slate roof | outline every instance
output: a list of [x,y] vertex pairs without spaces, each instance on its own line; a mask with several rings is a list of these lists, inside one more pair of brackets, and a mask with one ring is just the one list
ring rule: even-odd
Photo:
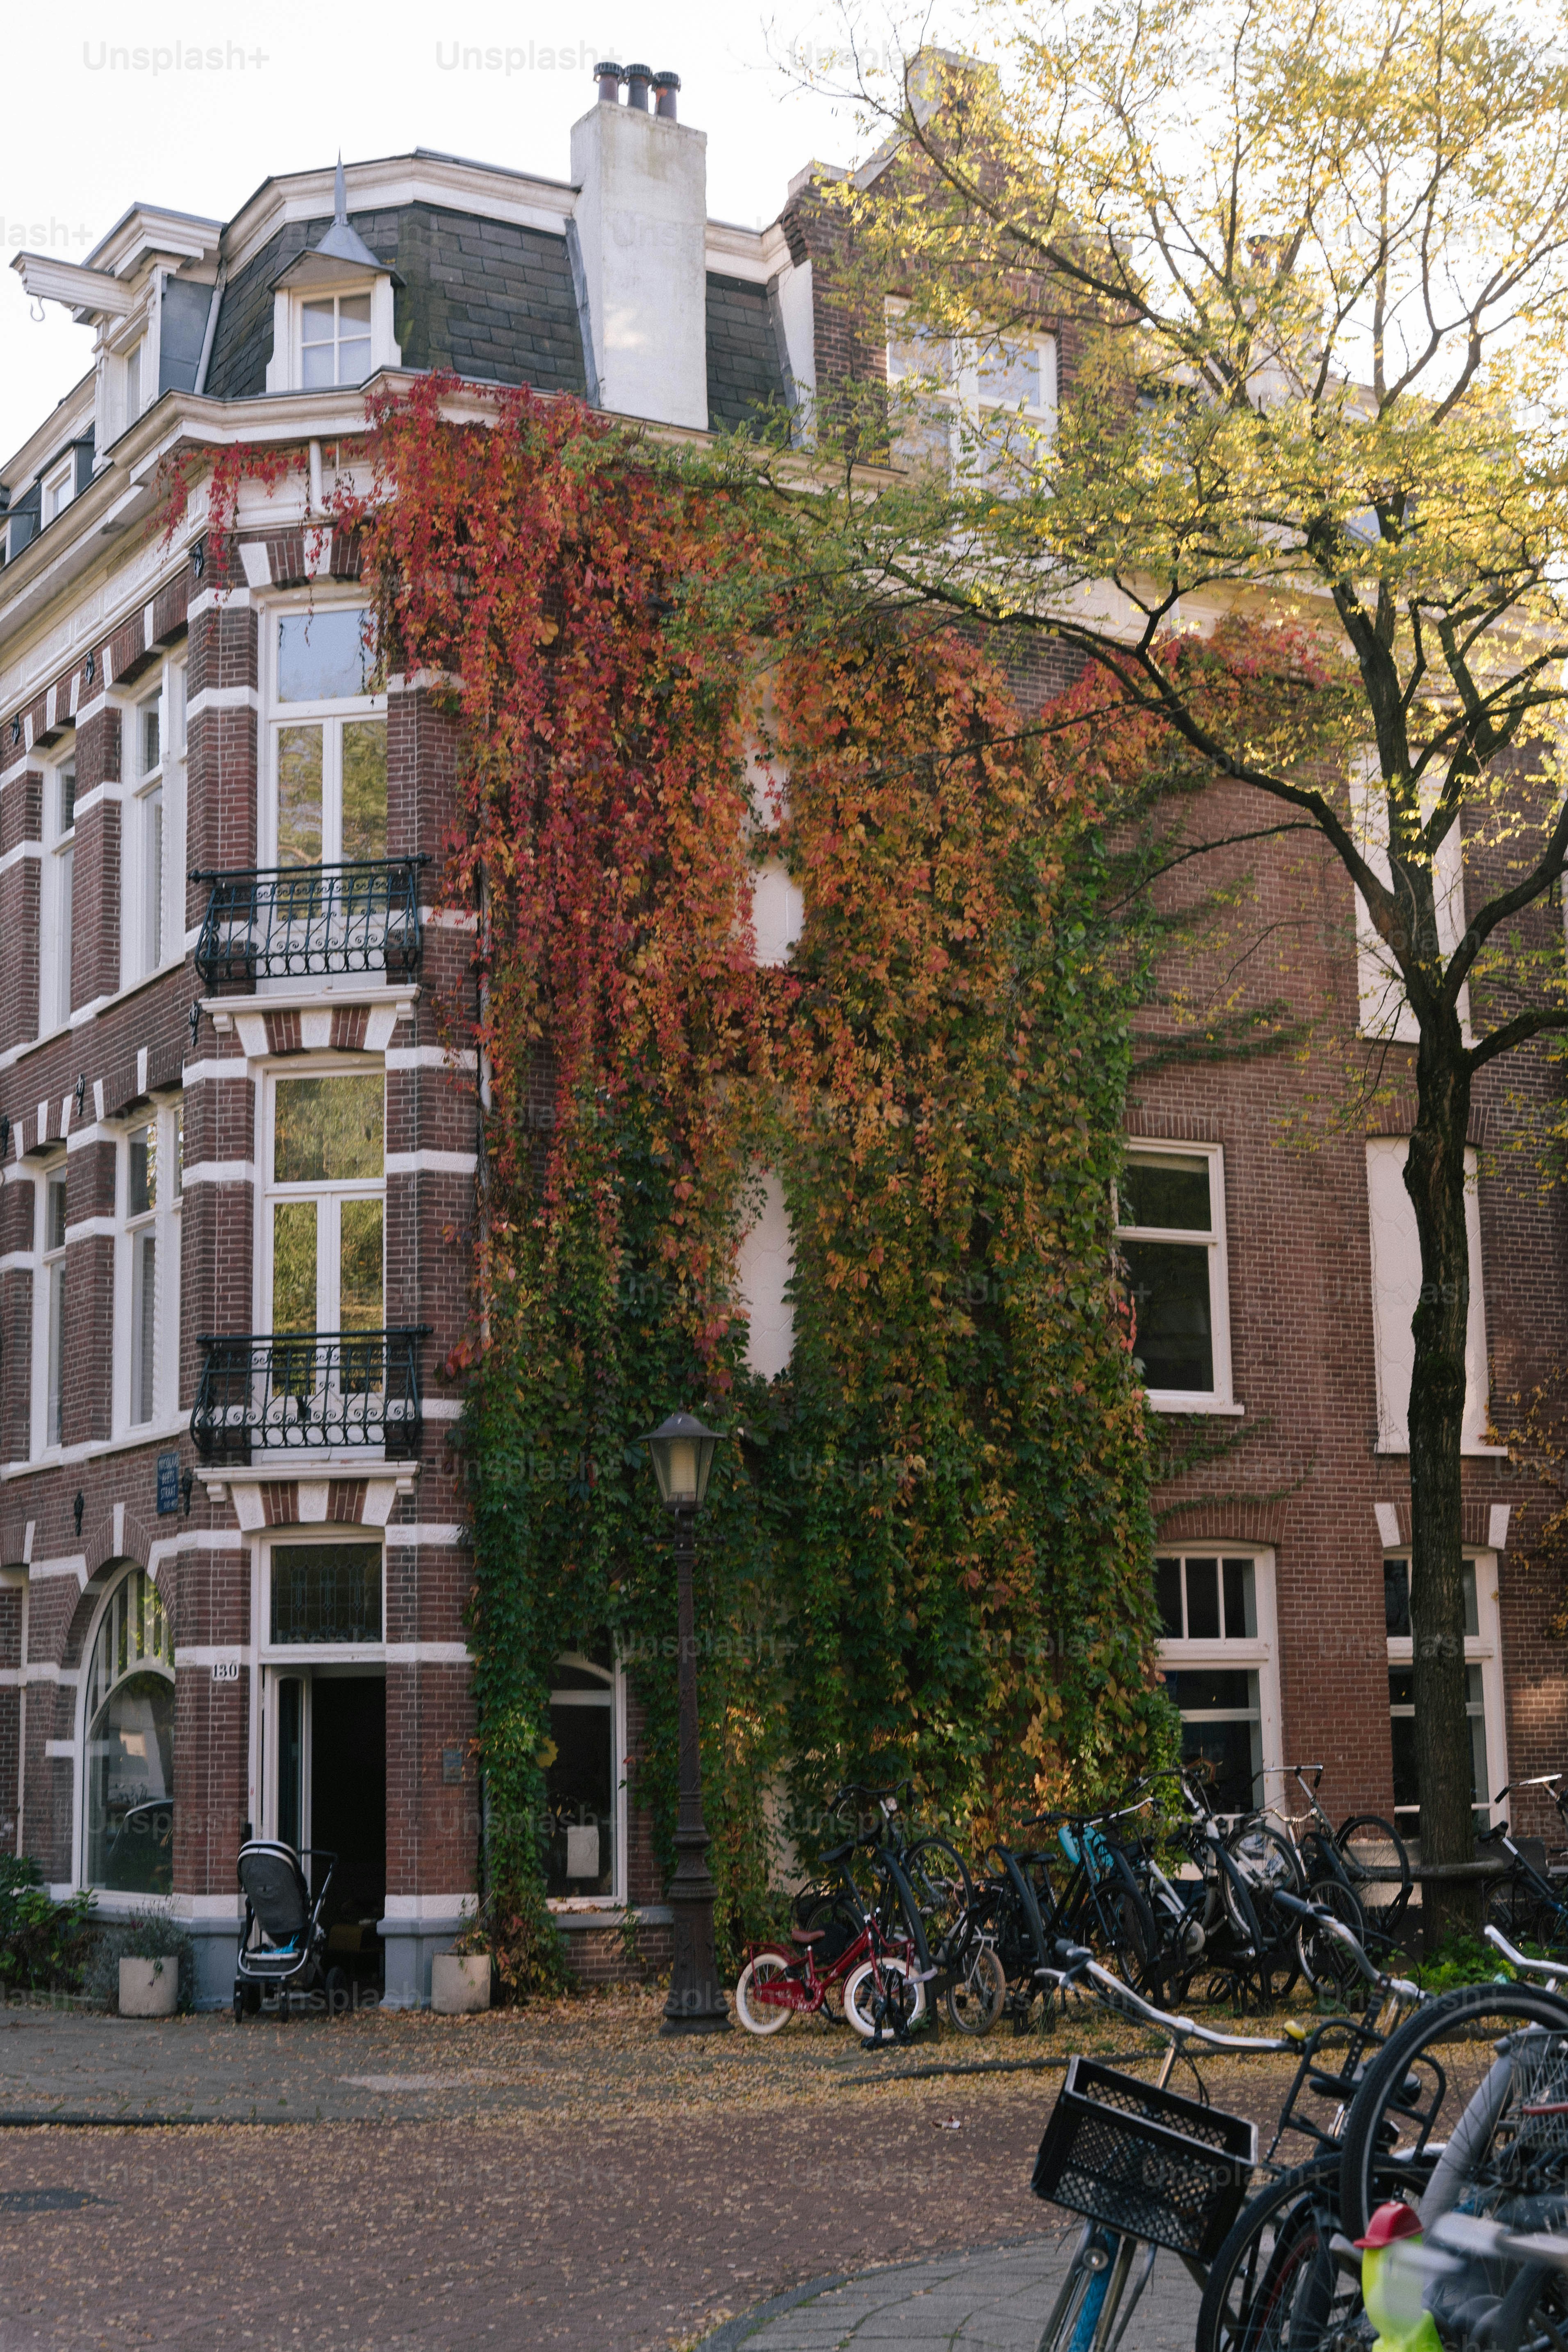
[[[352,225],[373,253],[405,280],[395,295],[395,333],[408,368],[447,367],[468,378],[581,394],[586,389],[580,333],[563,236],[420,204],[352,215]],[[223,400],[261,394],[272,350],[273,282],[289,262],[316,246],[331,224],[324,219],[289,224],[258,251],[225,289],[207,383],[208,394]]]
[[763,412],[771,402],[776,407],[784,401],[784,383],[766,286],[710,272],[707,278],[706,320],[708,395],[710,430],[721,431],[744,425],[760,432]]
[[[352,226],[374,255],[404,280],[395,290],[395,331],[405,367],[447,367],[468,379],[532,385],[542,391],[585,394],[586,383],[579,322],[564,236],[423,203],[352,215]],[[711,429],[760,428],[762,411],[784,399],[784,380],[766,287],[710,272],[706,312],[708,397]],[[331,224],[324,218],[288,225],[258,249],[225,286],[206,385],[208,395],[226,401],[262,394],[272,348],[274,283],[289,263],[318,245]]]

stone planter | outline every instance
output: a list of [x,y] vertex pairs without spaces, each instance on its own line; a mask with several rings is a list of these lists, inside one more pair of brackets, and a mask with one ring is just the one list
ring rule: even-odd
[[123,1958],[119,1964],[119,2009],[122,2017],[165,2018],[174,2014],[178,1992],[179,1964],[176,1958],[171,1956],[155,1959]]
[[489,1954],[462,1958],[449,1953],[436,1955],[432,1961],[432,2010],[440,2015],[462,2015],[488,2011],[490,2004],[491,1964]]

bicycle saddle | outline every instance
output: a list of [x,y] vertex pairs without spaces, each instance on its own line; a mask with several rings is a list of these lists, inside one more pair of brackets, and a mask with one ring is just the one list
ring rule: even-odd
[[826,1930],[822,1929],[805,1929],[792,1926],[790,1932],[792,1940],[802,1947],[810,1946],[822,1939]]

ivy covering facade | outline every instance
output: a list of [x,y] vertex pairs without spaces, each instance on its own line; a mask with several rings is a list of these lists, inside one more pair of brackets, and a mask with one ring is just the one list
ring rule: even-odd
[[[704,1778],[723,1948],[766,1917],[781,1821],[809,1852],[815,1811],[840,1780],[912,1773],[931,1808],[978,1832],[1065,1796],[1119,1786],[1164,1748],[1173,1719],[1156,1684],[1144,1409],[1111,1262],[1111,1199],[1142,961],[1113,899],[1100,818],[1109,754],[1068,700],[1049,730],[1023,729],[1001,675],[972,644],[867,625],[839,639],[793,605],[745,491],[690,471],[574,403],[500,393],[481,422],[448,422],[436,376],[375,414],[376,489],[341,515],[362,531],[389,668],[432,677],[458,726],[460,812],[445,889],[478,917],[475,993],[449,1010],[456,1041],[481,1055],[483,1155],[473,1339],[463,1358],[475,1569],[471,1624],[491,1905],[522,1984],[552,1966],[539,1873],[552,1661],[608,1628],[630,1664],[647,1725],[634,1786],[667,1855],[675,1815],[675,1571],[640,1436],[674,1408],[699,1408],[724,1434],[699,1535],[698,1609]],[[781,1182],[794,1239],[794,1358],[772,1382],[751,1372],[736,1259],[764,1170]],[[804,895],[804,930],[787,964],[759,967],[750,917],[754,869],[782,856]]]

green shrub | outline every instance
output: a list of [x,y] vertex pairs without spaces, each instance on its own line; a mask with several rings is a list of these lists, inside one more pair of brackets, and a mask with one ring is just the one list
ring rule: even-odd
[[44,1885],[41,1867],[32,1857],[0,1857],[0,1989],[79,1992],[94,1936],[89,1916],[94,1897],[84,1890],[58,1904]]

